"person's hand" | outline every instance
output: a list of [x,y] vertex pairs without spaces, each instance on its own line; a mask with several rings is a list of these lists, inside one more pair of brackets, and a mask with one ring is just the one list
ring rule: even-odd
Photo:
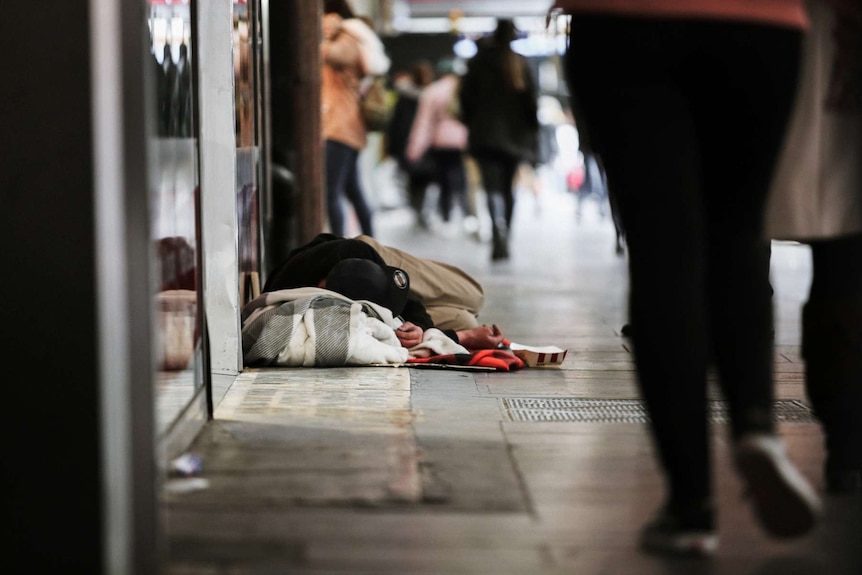
[[423,338],[423,330],[418,326],[410,322],[404,322],[399,328],[395,330],[395,333],[404,348],[410,348],[422,342]]
[[486,349],[496,349],[504,339],[502,332],[498,326],[495,324],[491,326],[484,325],[466,330],[460,330],[456,332],[460,344],[469,350]]
[[322,23],[322,32],[324,40],[332,40],[341,31],[343,19],[337,14],[332,13],[324,15]]

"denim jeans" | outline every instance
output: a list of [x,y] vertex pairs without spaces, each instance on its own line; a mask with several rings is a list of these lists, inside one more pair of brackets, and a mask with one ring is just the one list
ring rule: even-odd
[[364,197],[359,178],[357,161],[359,151],[337,141],[327,140],[325,144],[325,173],[328,217],[332,233],[339,236],[344,235],[344,213],[341,199],[345,197],[353,206],[363,234],[373,235],[371,211]]

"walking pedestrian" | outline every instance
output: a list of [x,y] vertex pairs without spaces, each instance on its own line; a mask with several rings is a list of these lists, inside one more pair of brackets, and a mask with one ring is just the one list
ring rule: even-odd
[[463,156],[467,145],[467,129],[457,116],[460,78],[451,64],[447,62],[437,66],[441,73],[437,79],[425,88],[419,98],[418,107],[409,138],[407,150],[407,159],[413,165],[421,162],[426,155],[430,155],[431,163],[434,167],[433,180],[439,185],[440,195],[438,202],[440,215],[444,222],[449,222],[454,200],[460,204],[464,216],[470,215],[467,199],[467,179]]
[[479,40],[477,53],[468,63],[468,69],[462,80],[460,92],[460,110],[462,119],[468,130],[468,150],[478,164],[492,225],[492,261],[509,259],[509,242],[515,202],[514,183],[520,162],[536,162],[538,155],[538,141],[537,92],[534,78],[525,58],[513,51],[510,45],[517,37],[517,30],[511,19],[498,19],[496,28],[492,35]]
[[862,491],[862,418],[857,416],[862,406],[862,88],[857,81],[862,65],[862,4],[840,3],[834,8],[823,2],[809,2],[811,26],[806,38],[799,97],[771,192],[767,221],[767,237],[808,243],[812,259],[812,282],[802,312],[802,354],[805,364],[805,389],[824,431],[826,454],[823,475],[826,491],[835,495]]
[[436,167],[431,157],[426,154],[411,160],[407,157],[408,143],[419,104],[419,98],[423,91],[434,79],[433,65],[427,60],[419,60],[411,66],[409,73],[401,75],[394,84],[397,95],[392,117],[387,132],[387,153],[396,160],[400,171],[406,180],[406,191],[408,202],[415,215],[417,225],[421,228],[427,228],[428,224],[424,209],[426,190],[436,172]]
[[566,68],[578,129],[605,164],[609,187],[616,193],[629,249],[630,315],[638,384],[650,417],[652,435],[667,485],[667,498],[657,517],[642,530],[641,547],[650,552],[710,555],[717,547],[707,402],[707,370],[713,362],[730,414],[730,436],[735,466],[747,488],[758,520],[769,533],[780,538],[805,534],[815,525],[820,500],[788,458],[773,421],[773,323],[769,266],[769,243],[763,237],[764,209],[770,181],[796,91],[801,41],[807,20],[802,0],[707,0],[634,2],[594,0],[558,0],[554,6],[572,14]]
[[352,204],[363,234],[373,235],[372,212],[364,195],[360,182],[358,162],[359,152],[367,145],[367,134],[360,108],[364,80],[369,76],[385,74],[388,70],[390,62],[384,51],[382,43],[371,28],[360,18],[356,17],[346,0],[324,0],[323,39],[321,46],[322,72],[321,82],[322,132],[324,143],[327,208],[330,228],[337,236],[344,233],[344,214],[342,203],[344,197]]

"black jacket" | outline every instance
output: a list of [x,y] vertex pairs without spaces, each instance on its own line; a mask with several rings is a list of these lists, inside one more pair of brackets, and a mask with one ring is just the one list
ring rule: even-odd
[[525,74],[526,89],[519,91],[509,87],[504,79],[503,62],[504,56],[513,54],[508,47],[502,48],[490,43],[484,43],[468,64],[468,70],[461,82],[460,99],[462,120],[469,129],[468,149],[474,155],[487,151],[506,154],[522,161],[536,162],[538,154],[537,88],[526,59],[519,55],[513,55],[520,61]]

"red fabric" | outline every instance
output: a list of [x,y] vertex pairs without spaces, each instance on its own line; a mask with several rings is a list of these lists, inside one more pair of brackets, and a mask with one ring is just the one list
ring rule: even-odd
[[434,363],[452,365],[459,365],[489,367],[493,368],[498,371],[512,371],[523,368],[525,364],[522,360],[509,351],[488,349],[486,350],[480,350],[467,354],[449,354],[432,356],[425,358],[412,358],[408,359],[408,363]]

